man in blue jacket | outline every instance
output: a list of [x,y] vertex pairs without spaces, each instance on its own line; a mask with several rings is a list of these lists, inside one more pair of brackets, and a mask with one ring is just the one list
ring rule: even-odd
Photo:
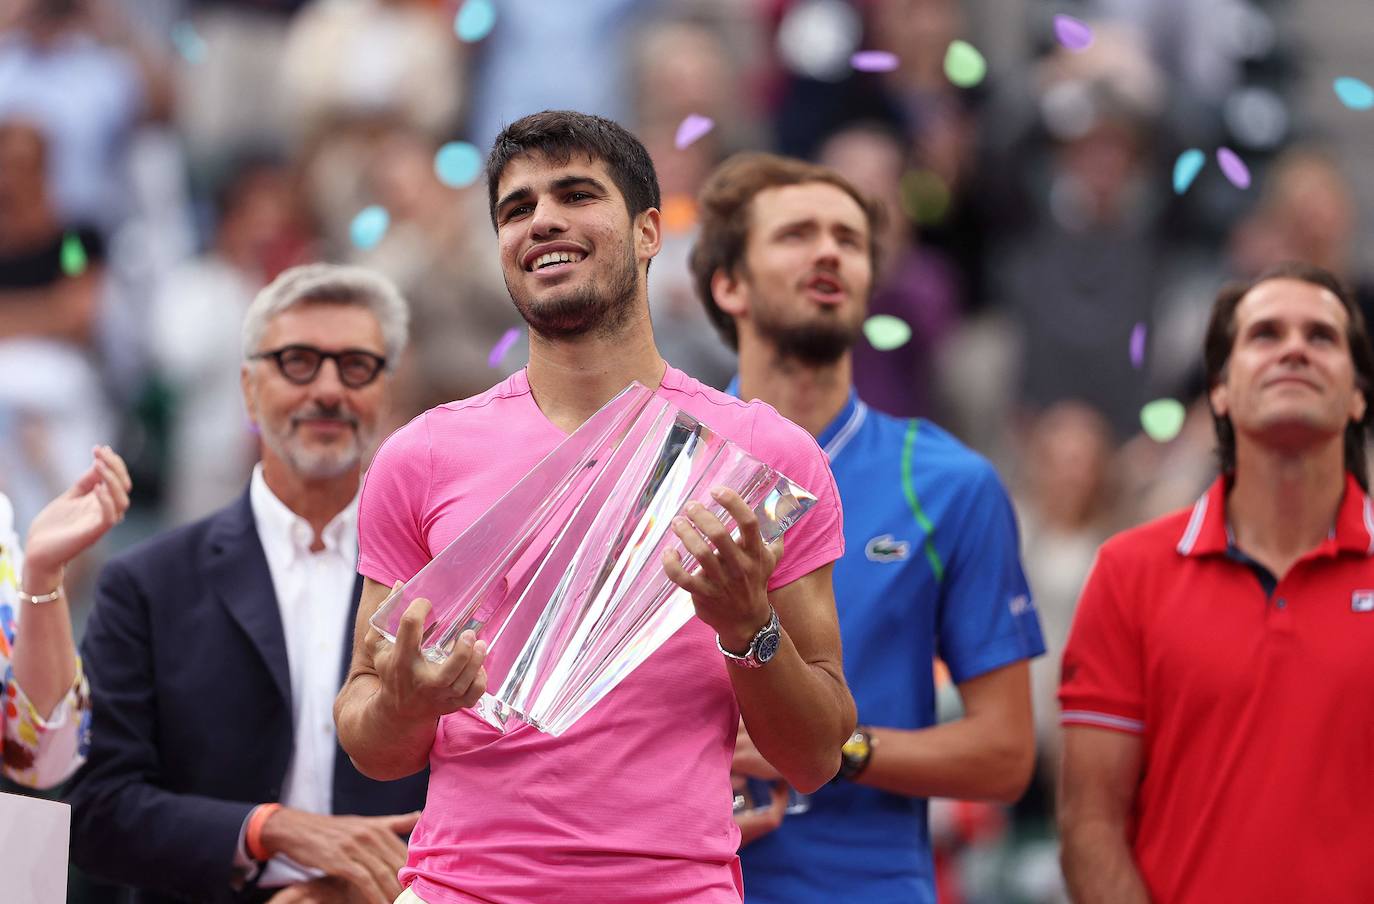
[[[936,901],[925,801],[934,796],[1009,802],[1021,796],[1035,759],[1027,661],[1045,649],[1019,558],[1017,529],[1009,500],[992,466],[928,420],[898,420],[868,408],[852,388],[851,348],[859,338],[874,277],[882,211],[833,170],[767,154],[744,154],[728,160],[710,177],[701,195],[701,232],[691,260],[697,292],[721,335],[739,354],[739,376],[732,389],[742,398],[764,400],[813,434],[829,458],[844,508],[846,552],[833,573],[846,675],[858,706],[860,727],[843,749],[840,775],[814,795],[807,813],[743,826],[747,846],[741,852],[749,902]],[[962,718],[935,726],[934,658],[946,662],[964,704]],[[736,773],[772,780],[778,776],[742,733],[734,762]]]

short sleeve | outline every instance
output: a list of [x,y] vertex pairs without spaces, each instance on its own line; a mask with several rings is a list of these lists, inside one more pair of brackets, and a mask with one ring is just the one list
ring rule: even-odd
[[407,581],[431,560],[424,529],[425,514],[432,473],[427,415],[422,415],[392,434],[380,447],[364,477],[359,510],[359,573],[389,587],[398,580]]
[[[1041,629],[1020,559],[1018,530],[1012,505],[993,468],[979,459],[980,468],[970,480],[971,494],[961,505],[965,514],[958,526],[941,585],[937,628],[939,653],[957,684],[1004,666],[1045,653]],[[940,540],[938,525],[935,532],[937,544]]]
[[817,497],[817,502],[784,536],[782,557],[769,580],[768,591],[775,591],[840,558],[844,551],[843,524],[839,495],[827,458],[810,434],[778,414],[771,407],[755,402],[758,407],[750,452]]
[[1099,552],[1082,592],[1063,657],[1059,695],[1061,707],[1061,724],[1099,727],[1137,734],[1144,731],[1144,667],[1139,624],[1125,605],[1127,596],[1108,546]]

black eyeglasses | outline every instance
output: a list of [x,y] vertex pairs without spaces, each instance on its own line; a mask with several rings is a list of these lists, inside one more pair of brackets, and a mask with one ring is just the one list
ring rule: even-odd
[[386,365],[386,358],[364,350],[348,349],[341,352],[329,352],[307,345],[289,345],[279,349],[251,355],[252,359],[273,359],[283,377],[297,385],[307,385],[316,378],[323,363],[326,359],[334,361],[341,382],[348,388],[359,389],[368,385],[376,379]]

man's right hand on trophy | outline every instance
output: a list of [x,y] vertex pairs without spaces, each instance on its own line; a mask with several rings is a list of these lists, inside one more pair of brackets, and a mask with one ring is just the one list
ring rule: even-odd
[[767,545],[763,540],[756,515],[735,490],[717,486],[710,494],[735,521],[740,533],[736,540],[720,518],[698,501],[688,502],[671,525],[687,553],[697,560],[698,569],[690,573],[685,569],[682,555],[672,548],[663,555],[664,572],[671,581],[691,593],[697,617],[715,630],[722,645],[729,649],[744,650],[769,619],[771,608],[768,592],[768,581],[782,554],[782,538]]
[[[382,703],[405,721],[433,720],[441,716],[475,704],[486,690],[487,674],[483,666],[487,650],[487,641],[478,640],[473,631],[464,631],[454,643],[448,657],[441,663],[430,662],[421,651],[424,624],[430,610],[430,601],[420,598],[411,602],[399,624],[394,645],[377,635],[373,650],[374,660],[381,685]],[[399,580],[393,590],[401,586]]]

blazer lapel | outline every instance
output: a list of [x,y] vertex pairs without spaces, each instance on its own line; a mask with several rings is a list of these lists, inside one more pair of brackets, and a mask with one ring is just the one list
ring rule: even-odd
[[364,577],[360,574],[355,577],[350,609],[350,614],[345,626],[345,633],[339,682],[340,688],[347,678],[351,661],[353,649],[353,637],[357,619],[361,593],[364,585]]
[[291,703],[289,666],[281,617],[269,568],[256,527],[246,490],[237,503],[223,510],[209,534],[206,572],[217,596],[257,650],[289,710]]

